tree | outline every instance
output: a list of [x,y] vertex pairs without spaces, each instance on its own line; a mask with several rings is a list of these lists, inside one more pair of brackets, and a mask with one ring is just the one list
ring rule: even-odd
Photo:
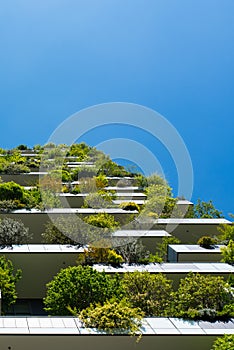
[[3,313],[6,312],[10,305],[14,304],[17,298],[16,288],[15,285],[17,281],[21,278],[21,270],[14,271],[14,268],[12,262],[4,257],[5,256],[0,256],[0,288],[2,296],[3,304]]
[[232,334],[226,334],[222,337],[218,337],[214,342],[212,348],[212,350],[233,350],[234,348],[234,335]]
[[165,261],[167,261],[168,249],[168,245],[171,244],[180,244],[181,242],[177,237],[171,236],[167,236],[162,238],[162,242],[157,244],[156,251],[158,253],[159,257],[160,257]]
[[222,277],[218,276],[202,275],[198,273],[194,273],[190,272],[186,278],[180,280],[180,285],[174,297],[175,305],[175,316],[178,317],[201,318],[206,319],[214,319],[220,315],[223,315],[223,310],[229,305],[233,305],[233,292],[231,287]]
[[207,202],[203,201],[202,202],[199,198],[197,202],[197,204],[193,207],[192,216],[190,212],[190,214],[192,217],[197,218],[223,218],[223,216],[222,212],[216,209],[212,201],[211,200]]
[[10,218],[3,218],[0,222],[0,246],[1,248],[8,247],[12,247],[12,245],[16,245],[30,243],[28,242],[32,239],[32,235],[29,233],[29,229],[25,227],[23,223],[21,221],[17,221]]
[[155,184],[153,184],[146,188],[147,200],[147,201],[142,212],[143,215],[152,216],[157,217],[155,218],[161,217],[166,218],[171,216],[174,209],[175,211],[176,207],[176,199],[172,197],[172,189],[167,185]]
[[146,256],[149,256],[149,252],[147,251],[145,247],[140,240],[133,239],[129,238],[120,239],[112,238],[113,244],[116,248],[115,247],[116,252],[122,256],[124,261],[129,264],[138,264],[145,261]]
[[134,335],[139,334],[142,323],[143,312],[138,308],[134,308],[124,299],[117,301],[113,299],[111,300],[107,300],[103,305],[99,303],[95,305],[91,304],[91,306],[86,309],[81,311],[79,317],[84,323],[86,327],[92,328],[96,328],[113,334],[117,331],[123,331],[128,334]]
[[222,256],[222,262],[227,263],[233,265],[234,265],[234,241],[232,240],[231,239],[226,247],[222,247],[220,248]]
[[129,301],[132,305],[134,307],[140,308],[146,316],[164,316],[162,317],[171,316],[170,313],[172,298],[172,281],[168,280],[164,275],[160,274],[151,274],[148,272],[142,272],[136,271],[136,272],[124,274],[123,281],[122,281],[124,290]]
[[234,241],[234,227],[233,223],[232,225],[225,224],[221,224],[218,228],[218,230],[221,234],[218,238],[221,243],[228,244],[229,241],[232,240]]
[[47,284],[47,291],[45,299],[44,297],[45,310],[51,315],[65,316],[73,313],[77,313],[86,308],[92,303],[100,303],[104,305],[105,301],[115,296],[120,297],[122,292],[120,284],[120,280],[118,276],[111,276],[104,273],[106,272],[99,272],[93,269],[89,266],[73,266],[62,270],[54,277],[52,281]]

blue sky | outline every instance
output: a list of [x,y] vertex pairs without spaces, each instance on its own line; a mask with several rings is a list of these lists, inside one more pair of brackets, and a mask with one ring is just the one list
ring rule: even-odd
[[[140,104],[158,111],[174,125],[186,144],[192,160],[194,171],[194,189],[193,200],[199,198],[206,200],[212,199],[217,207],[226,213],[233,212],[233,178],[234,168],[233,155],[234,143],[233,132],[234,96],[234,0],[44,0],[36,1],[17,0],[1,2],[0,11],[0,79],[1,147],[10,148],[22,143],[32,145],[46,142],[55,128],[69,116],[84,108],[97,104],[118,101]],[[85,140],[93,145],[111,137],[130,137],[136,140],[144,139],[144,144],[156,154],[172,186],[176,189],[175,170],[170,164],[170,157],[165,155],[165,150],[147,135],[121,128],[100,128],[91,135],[86,135]]]

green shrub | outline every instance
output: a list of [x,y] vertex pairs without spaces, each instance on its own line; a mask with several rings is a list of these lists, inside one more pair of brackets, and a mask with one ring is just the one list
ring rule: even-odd
[[106,213],[99,213],[95,215],[90,215],[86,217],[85,217],[84,221],[90,225],[92,225],[101,228],[115,229],[116,228],[120,225],[119,224],[117,221],[116,222],[114,216]]
[[218,317],[220,313],[223,315],[222,312],[225,306],[226,305],[233,304],[233,300],[232,289],[228,284],[223,278],[219,276],[201,275],[198,273],[189,273],[186,278],[180,280],[180,284],[174,298],[176,306],[175,311],[175,316],[180,317],[198,318],[202,318],[202,313],[205,310],[212,310],[209,314],[204,312],[203,319],[210,319],[211,314],[213,318]]
[[229,264],[234,265],[234,241],[232,240],[231,239],[226,247],[221,247],[222,260],[221,261]]
[[234,335],[232,334],[226,334],[222,337],[218,337],[214,342],[212,348],[212,350],[233,350],[234,348]]
[[168,247],[168,245],[173,244],[180,244],[181,242],[177,237],[171,236],[167,236],[162,238],[162,242],[157,244],[156,249],[156,253],[158,253],[158,256],[162,258],[165,261],[167,261]]
[[124,202],[120,204],[120,208],[127,211],[138,211],[139,213],[140,209],[139,205],[134,202]]
[[142,323],[142,319],[143,315],[142,311],[138,308],[134,308],[124,299],[120,301],[112,300],[106,301],[103,305],[99,303],[95,305],[91,304],[90,307],[84,310],[79,314],[79,318],[83,321],[84,325],[89,328],[96,328],[103,331],[109,332],[112,334],[123,331],[125,333],[133,335],[139,334]]
[[140,272],[136,271],[136,272],[124,274],[122,283],[127,297],[132,306],[139,308],[144,312],[146,316],[164,316],[162,317],[170,316],[171,307],[172,299],[172,281],[168,280],[164,275],[160,274],[151,274],[148,272]]
[[197,242],[197,244],[204,248],[208,248],[207,249],[211,248],[216,244],[217,240],[209,236],[202,236]]
[[24,192],[24,188],[21,186],[12,181],[11,182],[1,183],[0,184],[0,200],[18,200],[22,201],[23,199]]
[[2,303],[3,301],[2,310],[4,314],[8,309],[10,305],[14,304],[17,298],[16,288],[15,285],[17,281],[21,278],[21,270],[14,271],[14,268],[12,262],[4,257],[5,256],[0,256],[0,288],[2,296]]
[[10,218],[2,218],[0,222],[0,247],[2,248],[7,247],[11,247],[12,245],[16,245],[30,243],[28,242],[32,239],[32,235],[29,233],[29,229],[25,227],[23,223],[21,221],[17,221]]
[[120,266],[120,265],[123,261],[123,260],[122,256],[118,254],[112,249],[111,249],[107,246],[105,246],[105,242],[97,242],[97,245],[91,245],[86,249],[84,251],[84,263],[91,264],[96,264],[94,263],[103,264],[109,264],[113,266]]
[[47,290],[45,300],[44,298],[45,310],[51,315],[56,315],[60,316],[71,315],[72,312],[78,312],[88,307],[92,303],[99,303],[103,304],[107,300],[115,296],[120,297],[122,292],[118,275],[117,277],[108,275],[103,272],[99,272],[88,266],[74,266],[63,269],[54,277],[52,281],[47,284]]
[[113,241],[116,247],[115,249],[119,255],[120,254],[123,258],[125,263],[130,264],[136,264],[145,263],[145,259],[149,254],[145,247],[140,240],[131,239],[125,238],[127,239],[114,239]]
[[228,244],[228,243],[230,240],[234,241],[234,224],[230,225],[226,224],[223,224],[218,227],[218,231],[221,233],[219,237],[218,238],[221,243]]

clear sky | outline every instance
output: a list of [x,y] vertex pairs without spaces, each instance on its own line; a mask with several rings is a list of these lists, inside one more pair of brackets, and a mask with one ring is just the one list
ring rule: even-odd
[[[61,122],[74,113],[84,108],[97,104],[118,101],[136,103],[156,110],[171,122],[183,138],[191,155],[194,171],[194,189],[193,200],[199,198],[206,200],[212,199],[217,207],[227,213],[234,212],[233,199],[234,192],[233,179],[234,170],[233,153],[234,146],[233,129],[234,105],[234,0],[43,0],[37,1],[27,0],[1,1],[0,10],[0,89],[1,135],[0,147],[11,148],[23,143],[31,146],[45,143],[53,131]],[[149,135],[140,135],[137,131],[130,136],[136,139],[144,137],[144,144],[156,153],[172,186],[176,187],[174,175],[164,156],[165,149],[152,145]],[[94,145],[116,133],[129,137],[129,130],[102,128],[86,140]]]

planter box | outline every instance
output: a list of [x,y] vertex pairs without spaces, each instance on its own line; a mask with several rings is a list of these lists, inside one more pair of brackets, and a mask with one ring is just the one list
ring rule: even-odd
[[104,271],[111,274],[116,273],[122,273],[138,271],[147,271],[153,274],[163,273],[170,279],[173,281],[173,287],[176,288],[178,287],[180,279],[185,277],[190,272],[192,272],[207,275],[222,276],[226,279],[232,274],[234,273],[234,267],[230,265],[223,263],[164,263],[160,264],[156,263],[155,264],[141,265],[130,265],[124,264],[119,268],[115,268],[111,266],[98,265],[94,265],[94,268],[98,271]]
[[210,350],[214,341],[217,337],[226,334],[234,334],[233,325],[232,320],[227,323],[219,322],[212,323],[206,322],[190,322],[178,319],[168,318],[146,318],[144,321],[142,338],[139,343],[136,343],[136,337],[132,337],[123,334],[115,335],[101,334],[95,330],[82,328],[79,319],[71,317],[0,317],[0,341],[2,349],[33,350],[49,349],[64,350],[84,349],[91,350],[107,350],[111,349],[116,350],[133,350],[137,349],[142,350],[168,349],[183,350]]
[[169,245],[168,248],[168,262],[220,262],[221,258],[222,258],[220,248],[224,246],[214,246],[214,248],[210,249],[203,248],[198,245],[182,245],[178,244],[180,245]]

